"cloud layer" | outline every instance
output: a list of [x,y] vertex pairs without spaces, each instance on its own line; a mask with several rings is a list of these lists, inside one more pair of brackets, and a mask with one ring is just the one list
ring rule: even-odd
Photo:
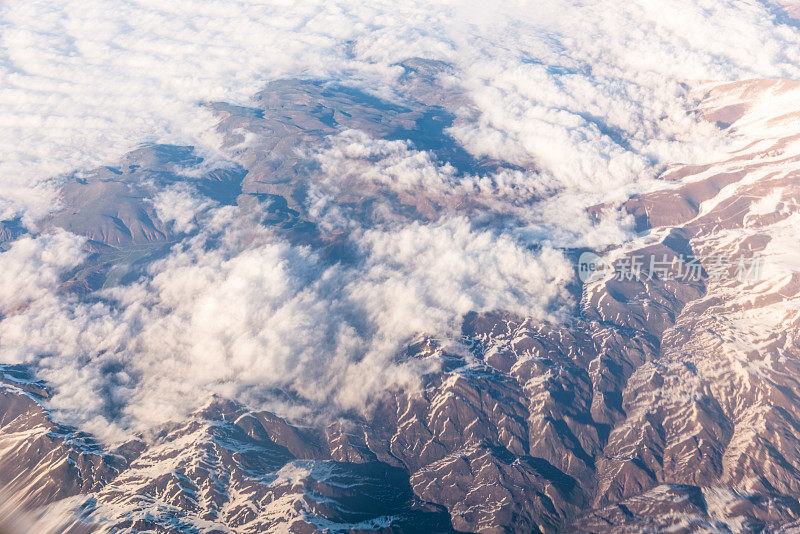
[[298,395],[295,408],[282,407],[287,414],[299,415],[303,403],[359,410],[367,406],[370,398],[394,387],[413,388],[420,373],[435,368],[436,361],[395,361],[398,349],[423,333],[437,334],[443,342],[457,341],[461,318],[466,312],[504,309],[535,318],[554,317],[567,300],[562,287],[573,271],[560,253],[549,249],[534,253],[503,236],[471,229],[467,219],[452,219],[429,225],[415,223],[391,232],[365,231],[356,263],[326,265],[312,250],[283,243],[238,217],[232,207],[208,211],[201,222],[204,230],[151,268],[151,276],[135,284],[106,291],[104,301],[88,303],[62,293],[58,279],[81,255],[81,240],[63,231],[39,238],[22,238],[0,257],[1,306],[6,317],[0,324],[0,357],[5,362],[33,364],[58,393],[50,403],[65,419],[108,436],[108,419],[123,428],[145,428],[196,408],[213,393],[248,401],[258,406],[279,405],[274,397],[279,389]]
[[268,80],[289,75],[339,79],[388,95],[399,70],[390,65],[411,56],[446,60],[462,73],[459,80],[477,104],[477,116],[458,135],[472,150],[520,160],[532,159],[557,180],[594,190],[627,185],[650,172],[651,163],[685,158],[705,135],[685,112],[688,107],[680,82],[703,79],[797,76],[800,47],[797,29],[777,23],[763,4],[753,1],[704,2],[699,0],[573,2],[562,0],[511,3],[503,6],[481,2],[381,2],[368,5],[348,2],[213,1],[181,0],[167,4],[148,0],[37,2],[11,0],[0,6],[0,168],[6,210],[31,208],[46,211],[54,193],[32,188],[47,177],[78,167],[108,161],[140,142],[158,140],[215,148],[215,139],[207,137],[213,120],[195,105],[202,100],[244,102]]
[[[235,207],[218,207],[185,185],[164,190],[154,200],[157,214],[179,232],[199,232],[179,243],[139,281],[84,300],[63,290],[61,279],[84,260],[83,240],[63,231],[19,239],[0,255],[0,362],[31,364],[57,391],[50,404],[64,419],[98,432],[146,427],[191,410],[212,392],[295,413],[314,403],[361,409],[384,387],[412,387],[433,361],[397,362],[397,350],[420,333],[452,339],[465,312],[501,309],[531,317],[546,318],[568,302],[563,286],[573,273],[555,246],[604,244],[625,238],[624,220],[592,225],[583,212],[591,204],[621,200],[634,191],[650,188],[664,164],[708,159],[727,142],[722,133],[695,114],[692,87],[697,81],[754,77],[800,77],[800,31],[776,16],[771,3],[742,0],[686,0],[463,2],[303,2],[215,0],[67,0],[55,3],[8,0],[0,9],[0,220],[19,214],[30,228],[58,202],[59,173],[112,161],[141,142],[170,142],[193,146],[210,160],[222,157],[212,114],[199,104],[218,100],[242,105],[268,81],[288,77],[334,80],[399,103],[403,98],[400,61],[416,56],[445,61],[454,67],[439,81],[462,96],[450,135],[474,155],[504,160],[522,168],[485,179],[462,175],[404,141],[384,141],[352,129],[330,138],[313,153],[323,174],[310,192],[311,210],[324,228],[349,231],[357,253],[347,263],[329,263],[317,250],[288,244],[240,215]],[[443,199],[480,194],[481,214],[447,213],[444,217],[368,228],[331,201],[330,191],[374,183],[404,196],[423,192]],[[478,224],[512,205],[519,223],[513,231]]]

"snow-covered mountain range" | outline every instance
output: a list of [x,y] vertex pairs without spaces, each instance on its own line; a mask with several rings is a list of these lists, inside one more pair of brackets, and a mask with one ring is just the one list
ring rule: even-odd
[[[368,88],[364,73],[343,69],[334,76],[272,76],[248,99],[205,98],[191,110],[212,126],[201,145],[141,139],[126,153],[18,188],[10,177],[0,190],[0,530],[12,532],[249,533],[276,532],[800,532],[800,247],[800,81],[767,76],[721,81],[671,78],[648,67],[628,76],[623,67],[592,56],[593,44],[577,40],[570,56],[568,26],[546,1],[539,17],[560,30],[537,35],[549,53],[515,58],[503,69],[467,65],[461,56],[410,53],[395,62],[369,56],[392,83]],[[793,5],[740,2],[788,43],[778,57],[791,59],[797,27]],[[726,62],[691,40],[686,61]],[[346,42],[347,61],[366,56],[364,40]],[[525,30],[508,23],[509,33],[486,48],[494,51]],[[616,6],[614,13],[645,19],[642,10]],[[611,15],[595,27],[613,38]],[[53,200],[44,207],[29,199],[36,193]],[[641,44],[626,57],[649,53]]]

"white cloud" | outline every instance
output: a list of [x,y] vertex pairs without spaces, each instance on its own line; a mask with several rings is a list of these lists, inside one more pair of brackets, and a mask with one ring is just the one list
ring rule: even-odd
[[157,193],[153,200],[156,213],[160,220],[165,223],[171,223],[174,231],[178,233],[188,233],[197,230],[196,218],[203,211],[211,207],[212,203],[198,194],[195,190],[185,183],[178,183]]
[[[33,364],[58,393],[49,403],[64,419],[106,436],[115,428],[141,429],[195,409],[214,393],[275,409],[274,388],[287,388],[316,407],[328,405],[359,409],[387,387],[413,387],[418,376],[431,362],[397,363],[394,358],[403,345],[422,333],[438,336],[445,341],[458,338],[461,316],[470,311],[507,310],[530,317],[551,318],[567,301],[563,286],[573,271],[560,253],[547,249],[535,254],[505,236],[471,229],[467,219],[450,219],[432,225],[414,224],[389,232],[368,230],[359,241],[361,260],[352,265],[325,265],[311,249],[291,246],[237,218],[233,207],[208,211],[203,231],[153,266],[151,277],[133,285],[108,291],[106,303],[85,303],[59,290],[59,280],[80,253],[81,241],[64,233],[21,240],[0,256],[1,272],[24,274],[1,279],[6,317],[0,324],[0,360]],[[217,247],[209,248],[206,241],[213,236]],[[21,297],[28,306],[16,304]]]
[[391,203],[396,200],[406,205],[414,205],[423,218],[435,219],[442,214],[466,213],[468,205],[473,213],[485,211],[501,214],[513,213],[527,219],[531,204],[552,194],[534,172],[508,169],[485,175],[460,174],[450,163],[438,161],[433,153],[416,149],[409,141],[376,139],[361,131],[348,130],[331,137],[308,155],[319,162],[319,173],[314,175],[310,181],[308,206],[310,215],[327,231],[351,230],[364,224],[363,217],[340,205],[343,198],[364,197],[375,198],[369,209],[374,213],[380,210],[386,223],[400,217]]
[[38,240],[28,237],[24,237],[15,242],[10,249],[0,255],[2,266],[0,270],[0,314],[7,315],[17,310],[40,305],[59,284],[61,275],[82,261],[84,255],[81,249],[83,239],[64,231],[59,231],[52,235],[44,236]]
[[709,132],[694,133],[696,122],[684,116],[686,95],[676,83],[684,80],[799,75],[800,41],[795,28],[776,24],[762,4],[743,0],[718,2],[698,0],[573,2],[558,0],[497,4],[484,2],[381,3],[220,0],[181,0],[167,3],[148,0],[68,0],[56,3],[8,0],[0,9],[0,173],[4,176],[2,195],[10,207],[46,210],[53,195],[33,194],[30,187],[47,177],[77,167],[105,162],[139,142],[157,140],[200,145],[213,152],[216,143],[208,132],[213,119],[195,104],[206,99],[245,102],[267,79],[298,75],[342,79],[388,95],[398,70],[388,65],[414,55],[450,61],[461,71],[460,80],[478,105],[479,121],[458,133],[472,149],[515,159],[531,159],[558,180],[604,188],[637,180],[648,160],[622,150],[580,114],[591,115],[626,135],[640,154],[665,159],[687,154],[684,139],[694,144]]

